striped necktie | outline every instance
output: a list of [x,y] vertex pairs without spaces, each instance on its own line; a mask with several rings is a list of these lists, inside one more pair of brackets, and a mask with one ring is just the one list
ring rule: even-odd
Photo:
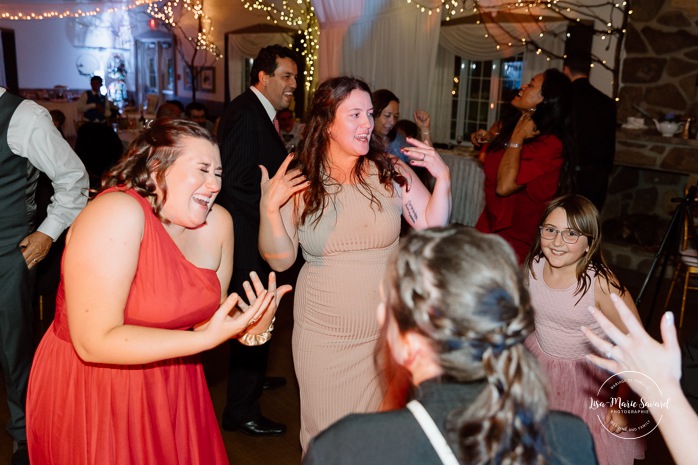
[[282,140],[283,140],[281,134],[279,122],[276,116],[275,116],[273,120],[273,123],[277,133]]

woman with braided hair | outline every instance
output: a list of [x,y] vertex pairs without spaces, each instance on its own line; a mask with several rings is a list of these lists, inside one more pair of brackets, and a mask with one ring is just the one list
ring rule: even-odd
[[413,232],[403,240],[390,261],[381,287],[382,301],[377,311],[385,339],[395,362],[410,373],[416,396],[405,408],[388,412],[348,415],[312,440],[303,465],[378,464],[424,465],[447,464],[596,464],[590,432],[579,418],[562,412],[549,412],[544,383],[535,359],[524,347],[523,342],[533,329],[533,317],[528,295],[513,250],[502,238],[459,226],[449,226]]

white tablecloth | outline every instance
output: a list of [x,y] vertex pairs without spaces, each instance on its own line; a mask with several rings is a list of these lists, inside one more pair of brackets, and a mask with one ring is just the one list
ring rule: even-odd
[[82,120],[82,116],[78,116],[77,102],[69,101],[54,101],[36,100],[37,103],[49,110],[59,110],[64,114],[66,119],[63,128],[63,134],[65,138],[74,138],[77,136],[76,131],[76,122]]
[[438,150],[441,156],[450,169],[452,185],[452,208],[451,223],[458,223],[469,226],[474,226],[484,208],[484,173],[480,164],[470,153],[456,151]]

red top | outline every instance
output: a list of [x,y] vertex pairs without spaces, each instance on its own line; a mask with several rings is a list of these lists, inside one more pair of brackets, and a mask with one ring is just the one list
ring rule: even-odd
[[560,173],[563,162],[563,151],[562,142],[555,135],[542,135],[524,144],[521,150],[519,172],[516,179],[517,185],[524,185],[525,188],[511,195],[503,197],[496,194],[497,172],[504,154],[504,150],[488,153],[484,165],[485,181],[484,185],[485,197],[485,208],[478,221],[476,227],[479,231],[501,235],[514,249],[520,263],[524,260],[535,237],[541,218],[548,202],[553,199],[557,191]]

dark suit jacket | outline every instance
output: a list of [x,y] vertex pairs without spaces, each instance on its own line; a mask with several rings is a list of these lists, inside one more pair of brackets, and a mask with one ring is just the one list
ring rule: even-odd
[[587,79],[579,78],[572,82],[573,98],[573,105],[572,120],[574,135],[579,152],[577,154],[579,166],[591,165],[612,168],[615,152],[616,114],[615,102],[609,97],[591,85]]
[[[395,411],[370,414],[355,414],[344,417],[312,440],[302,465],[347,465],[351,464],[372,465],[443,465],[438,456],[413,414],[407,408]],[[580,418],[563,412],[552,412],[546,425],[546,438],[551,451],[548,457],[548,465],[592,465],[597,464],[592,437],[587,427]],[[472,403],[483,387],[483,383],[457,384],[431,380],[421,384],[416,395],[446,438],[445,426],[448,413],[457,406],[466,406]],[[451,444],[453,451],[458,450]]]
[[269,267],[259,254],[258,247],[260,186],[261,176],[259,165],[264,165],[269,172],[270,176],[274,175],[286,156],[286,149],[273,124],[258,97],[250,88],[228,104],[221,118],[218,133],[223,169],[222,189],[216,201],[230,212],[234,222],[235,243],[234,248],[234,268],[248,271],[255,270],[263,280],[268,273]]

